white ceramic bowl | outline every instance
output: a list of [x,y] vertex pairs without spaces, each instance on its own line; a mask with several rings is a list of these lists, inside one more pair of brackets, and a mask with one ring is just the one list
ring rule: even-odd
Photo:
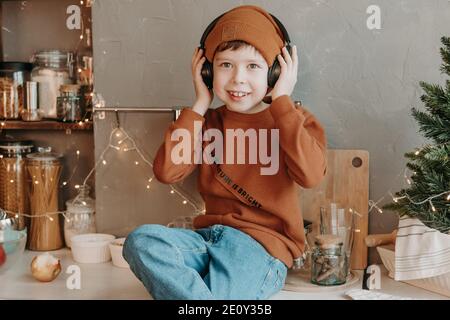
[[123,245],[124,243],[126,238],[119,238],[109,243],[109,244],[112,260],[113,265],[114,265],[121,268],[129,268],[129,265],[126,260],[122,257]]
[[84,234],[73,236],[71,239],[71,246],[73,259],[77,262],[82,263],[102,263],[111,260],[111,255],[109,247],[108,248],[109,243],[115,239],[114,235],[95,233],[91,233],[89,234]]

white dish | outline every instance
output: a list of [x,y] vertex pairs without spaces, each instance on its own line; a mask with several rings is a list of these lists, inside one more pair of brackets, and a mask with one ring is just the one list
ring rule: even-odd
[[84,234],[73,236],[71,239],[71,246],[73,259],[77,262],[82,263],[99,263],[106,262],[111,260],[111,255],[109,247],[109,243],[115,239],[114,235],[95,233],[91,233],[89,234]]
[[[417,287],[418,287],[450,297],[450,272],[442,275],[433,277],[413,280],[401,281]],[[383,263],[389,273],[388,276],[394,279],[395,269],[395,252],[392,246],[378,246],[377,249],[378,253],[379,253]]]
[[122,254],[123,250],[123,245],[125,241],[126,238],[119,238],[109,243],[110,252],[111,252],[112,261],[113,265],[114,265],[121,268],[129,268],[129,265],[125,259],[124,259]]

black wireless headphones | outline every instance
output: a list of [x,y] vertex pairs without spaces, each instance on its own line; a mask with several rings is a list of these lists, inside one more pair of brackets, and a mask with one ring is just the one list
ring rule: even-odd
[[[213,64],[207,58],[203,64],[201,72],[202,77],[204,82],[210,90],[213,86]],[[280,75],[281,71],[281,67],[276,57],[275,60],[271,66],[268,71],[268,77],[267,82],[269,87],[272,88],[274,87]],[[292,52],[290,42],[290,38],[287,31],[283,25],[274,15],[270,14],[273,19],[276,23],[282,33],[284,39],[285,45],[290,55]],[[200,43],[200,47],[205,53],[205,42],[207,37],[218,21],[225,13],[224,13],[212,21],[205,30],[201,38]]]

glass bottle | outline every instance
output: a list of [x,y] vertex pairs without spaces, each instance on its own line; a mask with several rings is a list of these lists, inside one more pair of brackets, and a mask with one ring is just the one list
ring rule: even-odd
[[348,271],[348,262],[346,254],[343,248],[343,239],[334,235],[317,235],[315,242],[315,246],[312,252],[311,282],[315,284],[327,286],[344,284],[346,282]]
[[71,237],[79,234],[96,233],[95,212],[95,200],[89,196],[90,188],[88,185],[80,185],[78,191],[78,195],[74,198],[66,202],[66,218],[64,221],[64,235],[67,247],[71,248]]

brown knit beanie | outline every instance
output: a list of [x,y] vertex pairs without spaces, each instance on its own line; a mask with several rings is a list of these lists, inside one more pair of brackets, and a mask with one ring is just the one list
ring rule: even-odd
[[246,42],[255,47],[262,55],[270,68],[284,45],[284,41],[282,33],[278,26],[269,13],[260,7],[248,5],[244,5],[232,9],[224,14],[217,22],[206,38],[205,43],[205,55],[208,61],[212,62],[216,49],[221,43],[236,40],[241,40]]

